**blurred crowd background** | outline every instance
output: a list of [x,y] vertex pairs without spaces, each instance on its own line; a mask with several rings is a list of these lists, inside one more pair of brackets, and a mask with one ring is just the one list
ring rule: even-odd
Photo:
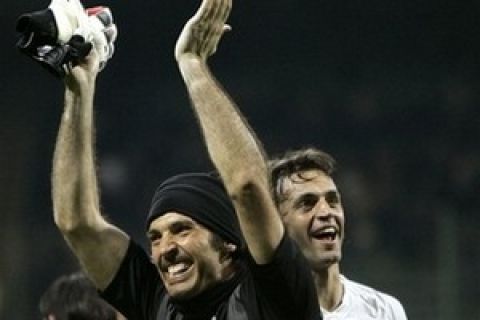
[[[288,149],[314,145],[332,153],[340,163],[337,177],[347,216],[347,238],[344,248],[343,272],[351,278],[392,294],[401,300],[410,319],[428,320],[457,319],[480,320],[480,251],[479,247],[480,135],[479,87],[480,83],[480,2],[468,0],[343,0],[280,0],[264,2],[236,0],[230,21],[233,31],[225,35],[215,56],[210,59],[212,70],[238,104],[256,131],[268,154],[274,155]],[[96,101],[98,167],[104,212],[118,225],[145,245],[144,220],[155,185],[170,175],[186,171],[211,170],[211,166],[173,57],[175,40],[183,25],[197,7],[199,0],[154,1],[84,1],[85,6],[104,4],[112,8],[119,31],[116,54],[98,78]],[[76,270],[78,266],[53,223],[50,195],[50,170],[56,132],[63,103],[63,84],[16,50],[15,20],[21,13],[42,9],[48,5],[47,1],[16,0],[3,2],[0,10],[0,111],[0,319],[38,319],[37,302],[44,289],[60,274]]]

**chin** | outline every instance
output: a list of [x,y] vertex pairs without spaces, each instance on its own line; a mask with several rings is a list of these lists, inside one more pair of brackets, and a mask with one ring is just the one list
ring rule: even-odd
[[193,288],[187,284],[185,283],[181,283],[183,284],[178,284],[167,288],[168,294],[173,298],[179,300],[184,300],[189,299],[195,296],[195,295],[199,293]]
[[174,299],[179,300],[186,300],[192,298],[195,294],[189,290],[168,290],[168,294]]
[[341,259],[341,254],[335,254],[331,253],[333,254],[322,255],[321,257],[316,257],[313,262],[312,265],[312,269],[319,271],[322,270],[329,268],[331,266],[339,263]]

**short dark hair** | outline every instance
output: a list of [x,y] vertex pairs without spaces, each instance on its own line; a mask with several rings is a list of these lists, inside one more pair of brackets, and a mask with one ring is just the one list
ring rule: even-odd
[[283,183],[285,179],[290,178],[293,174],[297,174],[302,179],[306,179],[299,174],[303,171],[314,169],[320,170],[330,177],[331,177],[336,168],[336,161],[331,155],[319,149],[311,147],[294,150],[289,150],[282,155],[274,158],[269,161],[270,179],[273,196],[277,207],[284,199],[284,194]]
[[49,315],[53,315],[56,320],[116,320],[116,310],[99,297],[98,293],[92,282],[81,272],[77,272],[67,275],[59,276],[47,289],[40,298],[39,307],[42,318],[47,320]]

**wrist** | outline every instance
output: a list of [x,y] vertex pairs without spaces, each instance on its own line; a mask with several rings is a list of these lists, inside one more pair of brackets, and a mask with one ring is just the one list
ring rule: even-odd
[[95,81],[93,80],[90,82],[86,82],[70,81],[67,79],[65,80],[66,86],[66,95],[70,97],[75,100],[76,99],[86,99],[92,96],[93,96],[93,92],[95,91]]
[[199,56],[195,54],[191,53],[185,53],[176,57],[177,63],[179,67],[183,67],[188,66],[205,64],[205,61]]
[[76,93],[81,93],[86,91],[90,91],[94,89],[96,80],[96,76],[92,74],[87,74],[83,76],[77,76],[73,74],[70,74],[65,77],[65,85],[68,90],[73,92]]

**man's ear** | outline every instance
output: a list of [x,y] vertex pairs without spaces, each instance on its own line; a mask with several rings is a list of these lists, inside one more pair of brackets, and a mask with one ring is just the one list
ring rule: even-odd
[[221,259],[221,262],[223,262],[228,259],[231,259],[233,255],[233,253],[237,250],[237,246],[236,245],[232,243],[224,242],[222,247],[220,259]]
[[230,254],[231,254],[237,250],[237,246],[235,244],[231,243],[224,243],[225,249],[225,251],[229,253]]

